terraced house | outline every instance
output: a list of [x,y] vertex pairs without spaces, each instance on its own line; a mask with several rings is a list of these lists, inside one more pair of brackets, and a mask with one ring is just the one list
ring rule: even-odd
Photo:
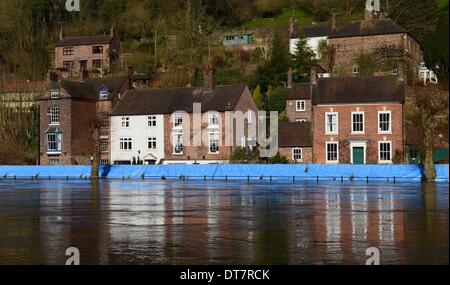
[[38,99],[40,118],[40,142],[39,153],[41,165],[90,165],[93,152],[93,139],[91,135],[91,129],[101,123],[100,134],[100,146],[102,154],[101,158],[103,164],[109,164],[109,114],[114,105],[118,102],[122,94],[130,88],[130,77],[112,77],[108,78],[89,79],[85,81],[74,81],[64,80],[52,82],[47,90]]
[[[301,128],[300,124],[311,121],[312,135],[312,162],[320,164],[384,164],[401,163],[405,161],[404,130],[404,119],[405,83],[396,76],[325,78],[316,78],[313,71],[311,83],[294,85],[290,91],[286,107],[288,116],[292,124],[299,124],[294,128],[298,133],[294,137],[298,137],[296,144],[291,137],[289,147],[295,149],[304,149],[304,143],[311,135],[310,131]],[[295,163],[305,163],[298,159]]]
[[[183,88],[137,90],[127,91],[121,100],[111,113],[111,163],[116,164],[197,164],[226,163],[234,149],[253,144],[256,137],[257,109],[248,87],[244,84],[239,85],[215,86],[212,67],[206,67],[204,73],[204,86],[199,88],[188,87]],[[240,123],[235,123],[234,117],[226,116],[235,112],[242,115]],[[228,140],[226,134],[232,126],[231,135]],[[243,133],[237,131],[240,126]],[[227,125],[227,121],[232,124]]]

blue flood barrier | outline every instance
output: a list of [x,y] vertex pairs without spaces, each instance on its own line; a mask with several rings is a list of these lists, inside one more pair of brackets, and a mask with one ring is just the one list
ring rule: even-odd
[[[421,166],[413,165],[265,165],[261,164],[253,165],[231,165],[223,164],[221,165],[168,165],[146,166],[142,165],[136,166],[101,166],[100,171],[101,178],[116,179],[166,179],[201,180],[246,180],[250,181],[307,180],[330,181],[328,180],[347,181],[388,182],[418,182],[422,180],[423,171]],[[17,179],[83,179],[90,178],[91,166],[0,166],[0,178]],[[437,182],[449,182],[449,165],[436,165]]]

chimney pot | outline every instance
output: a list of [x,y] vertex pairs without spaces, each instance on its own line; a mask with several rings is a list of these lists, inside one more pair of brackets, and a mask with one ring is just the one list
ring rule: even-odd
[[336,31],[336,13],[333,13],[332,16],[331,23],[332,31]]
[[295,20],[292,16],[290,19],[289,28],[289,34],[291,38],[294,36],[295,32]]

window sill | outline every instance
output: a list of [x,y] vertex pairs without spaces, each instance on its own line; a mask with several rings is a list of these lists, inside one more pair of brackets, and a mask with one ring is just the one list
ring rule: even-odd
[[62,153],[62,151],[47,151],[47,155],[61,155]]
[[306,110],[296,110],[296,112],[306,112]]
[[378,164],[383,165],[391,165],[394,163],[391,161],[379,161]]
[[325,135],[330,136],[337,136],[340,134],[338,133],[325,133]]
[[50,123],[49,126],[60,126],[60,123]]
[[351,135],[364,135],[367,133],[363,132],[351,132]]
[[339,164],[339,161],[326,161],[326,164],[330,164],[334,165]]
[[379,131],[378,134],[381,135],[392,135],[392,132],[383,132]]

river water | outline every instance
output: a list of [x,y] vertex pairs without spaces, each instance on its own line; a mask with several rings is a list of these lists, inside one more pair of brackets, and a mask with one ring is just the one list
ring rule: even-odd
[[296,264],[365,264],[367,247],[378,247],[381,252],[381,264],[449,264],[449,184],[382,184],[306,182],[287,183],[176,181],[135,181],[107,180],[94,183],[87,181],[28,181],[0,180],[0,264],[65,264],[67,247],[78,247],[82,264],[230,264]]

